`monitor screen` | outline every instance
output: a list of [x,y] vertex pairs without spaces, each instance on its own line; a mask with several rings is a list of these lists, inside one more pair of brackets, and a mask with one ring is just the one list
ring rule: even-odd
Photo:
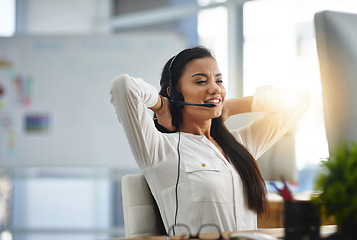
[[319,59],[322,89],[326,134],[330,152],[338,145],[344,142],[357,141],[357,14],[346,13],[331,11],[323,11],[315,14],[315,25],[317,49]]

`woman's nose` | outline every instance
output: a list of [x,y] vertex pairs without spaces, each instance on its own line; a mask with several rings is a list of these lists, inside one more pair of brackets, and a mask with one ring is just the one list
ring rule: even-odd
[[210,85],[209,83],[208,93],[211,94],[219,94],[221,93],[221,89],[219,85],[214,81],[211,81]]

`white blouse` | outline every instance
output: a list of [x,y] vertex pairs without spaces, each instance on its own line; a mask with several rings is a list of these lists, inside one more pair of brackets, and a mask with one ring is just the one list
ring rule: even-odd
[[[257,214],[248,208],[240,176],[233,166],[229,163],[213,143],[203,135],[195,135],[188,133],[162,133],[157,130],[150,114],[147,109],[155,105],[158,99],[158,90],[139,78],[134,78],[127,75],[122,75],[114,78],[111,89],[111,100],[116,110],[119,120],[123,126],[135,158],[146,179],[159,208],[166,231],[175,222],[176,200],[175,189],[178,170],[178,157],[177,144],[180,136],[179,150],[181,159],[178,189],[178,208],[177,223],[182,223],[188,225],[192,232],[196,232],[200,226],[206,223],[213,223],[217,225],[224,231],[250,230],[257,228]],[[269,87],[262,87],[257,90],[252,105],[252,111],[265,113],[263,117],[254,121],[240,129],[231,132],[238,142],[244,145],[256,160],[281,137],[286,133],[293,124],[300,118],[307,108],[309,101],[307,93],[303,91],[284,91],[273,89]],[[285,104],[287,99],[297,98],[294,105]]]

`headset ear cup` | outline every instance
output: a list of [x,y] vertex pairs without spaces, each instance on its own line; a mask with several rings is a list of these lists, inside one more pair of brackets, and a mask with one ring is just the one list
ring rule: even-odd
[[172,98],[170,98],[174,101],[171,102],[176,108],[181,109],[185,106],[184,102],[184,98],[182,94],[183,93],[178,92],[178,91],[173,89],[173,91],[171,93]]

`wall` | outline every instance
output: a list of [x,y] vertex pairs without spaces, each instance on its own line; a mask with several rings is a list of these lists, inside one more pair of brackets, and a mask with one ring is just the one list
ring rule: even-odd
[[[186,40],[172,31],[153,34],[122,33],[111,36],[106,24],[112,12],[111,0],[68,0],[58,1],[36,0],[17,0],[17,39],[0,39],[7,42],[6,51],[3,42],[1,43],[0,58],[9,58],[14,64],[12,69],[0,69],[1,81],[7,81],[7,99],[0,99],[2,107],[1,111],[11,115],[16,131],[15,151],[9,152],[1,157],[0,165],[9,167],[5,172],[12,180],[12,195],[9,203],[11,214],[8,225],[0,226],[1,231],[6,228],[12,231],[15,240],[48,239],[103,239],[123,237],[123,224],[120,181],[121,176],[138,171],[122,129],[117,120],[114,109],[110,103],[109,89],[112,78],[123,71],[146,79],[158,87],[158,76],[164,61],[186,45]],[[29,75],[33,76],[30,104],[24,106],[16,100],[19,96],[12,86],[15,75]],[[48,132],[29,133],[25,128],[24,117],[32,113],[49,115],[51,120]],[[109,49],[115,39],[122,43],[114,52]],[[144,48],[145,42],[151,44],[151,54]],[[94,53],[99,50],[99,55]]]
[[[110,87],[112,79],[119,74],[126,73],[142,78],[158,88],[161,71],[165,61],[185,46],[185,41],[181,37],[171,33],[139,34],[130,33],[117,35],[105,36],[100,35],[80,37],[20,37],[0,39],[0,48],[3,60],[9,62],[9,66],[0,70],[0,82],[5,88],[6,94],[2,101],[4,106],[1,112],[10,123],[9,127],[5,129],[6,138],[2,140],[2,156],[0,153],[0,162],[5,166],[92,166],[121,167],[136,166],[123,130],[116,117],[115,110],[110,102]],[[32,129],[31,119],[42,129]]]
[[18,35],[41,34],[52,35],[75,34],[85,34],[97,32],[105,33],[109,31],[107,25],[111,12],[111,0],[65,0],[57,1],[35,0],[29,0],[25,1],[17,1],[16,10],[16,30]]

